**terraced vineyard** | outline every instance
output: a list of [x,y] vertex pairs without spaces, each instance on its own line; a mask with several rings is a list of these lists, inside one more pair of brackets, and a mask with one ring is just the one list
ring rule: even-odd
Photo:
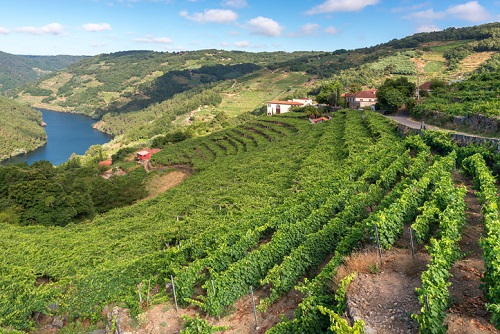
[[[131,207],[114,210],[90,222],[58,228],[28,227],[1,224],[0,297],[0,328],[30,329],[33,325],[33,315],[39,313],[64,315],[71,319],[98,321],[105,305],[118,304],[130,308],[132,314],[138,314],[153,303],[172,302],[172,291],[163,288],[174,276],[177,300],[183,305],[194,305],[201,312],[213,317],[223,317],[231,312],[231,306],[249,292],[249,285],[265,294],[257,307],[263,313],[296,286],[304,294],[293,319],[284,321],[269,329],[268,333],[318,333],[339,330],[353,330],[344,318],[346,281],[336,292],[331,289],[331,280],[345,256],[365,245],[375,244],[375,225],[383,248],[390,248],[402,233],[404,224],[412,224],[422,243],[431,239],[433,263],[423,277],[422,300],[429,304],[417,317],[422,332],[442,331],[448,303],[446,274],[437,282],[429,282],[436,277],[430,271],[449,272],[449,264],[457,258],[456,246],[463,220],[463,189],[454,186],[450,176],[456,166],[475,150],[462,150],[453,146],[441,155],[431,154],[431,148],[418,136],[402,139],[389,121],[371,112],[348,111],[334,114],[329,121],[314,126],[300,116],[293,113],[271,118],[263,117],[240,126],[169,146],[153,157],[155,167],[189,165],[196,172],[180,185],[155,198],[140,202]],[[499,246],[497,236],[498,214],[492,177],[481,155],[475,155],[473,161],[465,159],[468,170],[488,189],[483,191],[489,238],[483,244],[488,254],[487,267],[489,308],[496,322],[499,318],[497,292],[498,259],[492,249]],[[439,234],[432,227],[434,214],[440,217]],[[149,297],[140,304],[138,295]]]

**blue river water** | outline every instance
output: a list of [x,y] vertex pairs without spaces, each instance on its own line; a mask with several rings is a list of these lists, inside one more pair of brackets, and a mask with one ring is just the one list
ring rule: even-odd
[[96,130],[92,128],[92,124],[97,121],[85,115],[59,112],[42,109],[38,109],[42,112],[44,122],[47,124],[45,128],[47,134],[48,140],[46,145],[36,150],[23,155],[14,157],[3,162],[4,163],[11,163],[26,162],[29,164],[39,160],[48,160],[54,165],[58,165],[68,160],[72,153],[80,155],[84,154],[90,146],[97,144],[103,144],[110,141],[112,137]]

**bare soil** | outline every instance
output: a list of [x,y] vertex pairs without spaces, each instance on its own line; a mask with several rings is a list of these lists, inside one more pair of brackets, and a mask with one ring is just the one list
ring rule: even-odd
[[147,199],[154,197],[164,192],[169,189],[178,185],[183,182],[186,178],[190,176],[191,172],[189,169],[183,168],[185,169],[177,169],[164,174],[160,174],[156,175],[148,182],[147,187],[148,195]]
[[[282,315],[288,318],[292,318],[296,307],[302,298],[302,296],[299,292],[291,291],[279,301],[272,305],[266,313],[257,312],[257,323],[253,312],[252,303],[250,295],[244,296],[237,301],[228,315],[219,319],[203,315],[197,308],[191,307],[177,310],[176,312],[175,307],[167,305],[159,305],[155,306],[139,317],[139,328],[130,332],[136,334],[177,334],[182,328],[184,322],[183,317],[186,316],[193,317],[197,314],[206,319],[213,325],[226,327],[227,329],[219,333],[228,334],[261,334],[280,321]],[[255,293],[255,303],[258,305],[260,298],[265,298],[266,292],[257,290]]]
[[[348,314],[353,319],[362,319],[366,325],[367,333],[418,333],[418,325],[411,317],[411,313],[418,313],[421,307],[414,289],[421,286],[420,276],[430,259],[424,247],[420,246],[416,251],[415,258],[411,256],[408,226],[403,235],[392,250],[383,253],[382,263],[379,272],[357,274],[357,278],[353,281],[348,289]],[[464,256],[461,260],[456,262],[451,271],[451,285],[449,289],[452,303],[450,307],[446,321],[448,328],[448,333],[500,333],[489,321],[490,316],[485,309],[485,302],[481,288],[481,279],[485,270],[482,255],[482,250],[478,242],[484,231],[484,227],[482,223],[481,206],[478,201],[472,183],[457,172],[453,176],[456,183],[466,185],[468,191],[465,199],[467,206],[466,213],[467,221],[460,244],[460,249]]]

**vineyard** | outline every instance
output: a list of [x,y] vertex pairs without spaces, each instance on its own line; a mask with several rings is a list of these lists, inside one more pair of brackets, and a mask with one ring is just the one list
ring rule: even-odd
[[496,182],[491,170],[491,152],[479,147],[459,148],[446,137],[429,134],[401,138],[388,120],[372,112],[347,111],[334,114],[330,120],[313,126],[299,114],[291,113],[276,117],[258,117],[242,125],[168,146],[154,156],[152,162],[156,167],[190,165],[194,173],[181,184],[157,197],[139,202],[130,207],[113,210],[89,222],[61,227],[0,225],[0,297],[0,330],[33,330],[35,314],[58,315],[79,321],[98,322],[106,305],[117,305],[129,308],[135,317],[153,304],[173,303],[172,277],[175,282],[175,297],[181,306],[192,306],[212,323],[232,312],[232,306],[248,294],[250,286],[261,294],[256,311],[264,313],[294,288],[302,294],[293,319],[284,319],[271,328],[265,328],[268,333],[358,333],[363,326],[362,322],[349,323],[346,319],[346,288],[355,275],[345,276],[335,288],[331,281],[348,255],[367,246],[380,246],[381,250],[391,249],[407,227],[412,227],[416,243],[426,245],[431,262],[421,276],[422,287],[417,291],[422,308],[414,317],[421,333],[444,333],[450,298],[448,291],[451,265],[462,256],[458,245],[465,223],[465,187],[455,183],[451,175],[461,167],[475,182],[481,203],[486,231],[481,243],[485,264],[485,295],[492,322],[500,327],[500,237]]

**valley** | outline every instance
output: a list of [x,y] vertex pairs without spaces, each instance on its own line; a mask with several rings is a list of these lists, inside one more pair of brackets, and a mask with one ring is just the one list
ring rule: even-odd
[[[94,145],[56,166],[46,161],[0,165],[0,333],[267,333],[442,333],[451,332],[498,333],[500,324],[498,173],[500,169],[500,154],[494,145],[458,145],[449,133],[458,130],[498,138],[499,23],[417,34],[368,48],[327,52],[246,52],[209,49],[181,52],[126,51],[87,57],[13,89],[0,99],[0,135],[5,136],[4,156],[23,148],[26,152],[46,143],[38,107],[90,116],[96,129],[114,137],[110,142]],[[449,129],[445,132],[418,128],[402,132],[391,118],[399,111],[423,123]],[[267,101],[284,101],[306,97],[315,105],[295,107],[278,115],[267,116]],[[373,106],[346,108],[356,92],[370,91]],[[429,89],[416,89],[422,82],[430,82]],[[26,130],[13,131],[19,124],[27,124]],[[142,152],[155,152],[143,162]]]

